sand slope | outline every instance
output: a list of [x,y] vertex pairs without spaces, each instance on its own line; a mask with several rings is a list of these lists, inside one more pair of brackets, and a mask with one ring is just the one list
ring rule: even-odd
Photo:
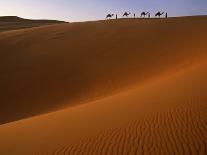
[[0,97],[1,101],[0,108],[1,117],[0,134],[0,154],[8,155],[49,154],[66,155],[64,154],[90,155],[121,154],[125,155],[144,154],[207,154],[207,148],[207,68],[207,32],[205,28],[207,24],[206,17],[190,17],[186,18],[175,18],[164,20],[132,20],[104,21],[81,23],[65,24],[24,30],[13,32],[0,33],[0,74]]
[[27,28],[36,27],[47,25],[62,23],[65,23],[61,21],[51,20],[33,20],[25,19],[15,16],[2,16],[4,17],[0,17],[0,32],[5,31],[15,30]]
[[66,24],[36,28],[12,32],[0,33],[0,86],[0,112],[2,117],[0,117],[0,123],[5,123],[36,115],[61,109],[67,106],[103,98],[109,95],[115,94],[131,87],[137,84],[141,85],[164,74],[168,74],[176,70],[193,63],[206,56],[206,47],[207,33],[206,28],[207,24],[206,17],[191,17],[187,18],[176,18],[159,20],[129,20],[107,21]]
[[139,88],[122,93],[100,100],[46,115],[40,116],[25,120],[0,126],[0,135],[1,139],[0,146],[0,150],[1,154],[15,155],[18,154],[55,154],[59,155],[68,154],[90,154],[125,154],[123,155],[133,154],[206,154],[207,136],[207,96],[206,92],[207,84],[206,80],[207,76],[207,62],[188,68],[168,77],[163,77],[146,85]]

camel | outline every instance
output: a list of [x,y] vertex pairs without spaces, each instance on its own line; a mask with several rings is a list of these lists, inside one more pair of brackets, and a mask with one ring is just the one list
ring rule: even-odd
[[109,19],[113,17],[115,15],[113,14],[108,14],[106,17],[106,19]]
[[123,14],[123,18],[124,16],[128,17],[131,13],[126,12]]
[[161,13],[160,11],[156,13],[155,16],[156,18],[158,15],[159,19],[164,13],[164,12]]
[[146,15],[150,13],[148,12],[142,12],[140,17],[143,17],[144,15],[144,19]]

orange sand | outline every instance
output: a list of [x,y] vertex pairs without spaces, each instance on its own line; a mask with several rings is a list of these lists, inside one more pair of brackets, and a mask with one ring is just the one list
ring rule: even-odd
[[25,19],[15,16],[5,16],[1,17],[0,15],[0,32],[2,32],[6,31],[22,29],[27,28],[37,27],[46,25],[50,25],[55,24],[63,23],[65,22],[53,20],[33,20]]
[[11,155],[46,154],[95,154],[127,154],[207,154],[207,148],[207,69],[207,29],[207,17],[188,17],[157,20],[131,20],[103,21],[82,23],[64,24],[39,28],[35,28],[13,32],[0,33],[0,70],[1,74],[0,81],[1,118],[0,133],[0,154]]

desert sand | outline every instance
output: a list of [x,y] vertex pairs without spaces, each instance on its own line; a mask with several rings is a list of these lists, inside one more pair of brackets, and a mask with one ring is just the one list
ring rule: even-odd
[[0,33],[0,103],[0,124],[0,154],[8,155],[49,154],[57,155],[72,154],[94,155],[117,154],[130,155],[139,154],[207,154],[207,148],[207,43],[207,17],[191,17],[145,20],[122,19],[118,20],[63,24],[5,32]]
[[63,21],[49,20],[33,20],[25,19],[15,16],[5,16],[1,17],[0,15],[0,32],[15,30],[27,28],[38,27],[46,25],[50,25],[55,24],[64,23]]

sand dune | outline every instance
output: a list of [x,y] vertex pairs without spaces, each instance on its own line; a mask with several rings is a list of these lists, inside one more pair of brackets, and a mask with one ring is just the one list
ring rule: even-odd
[[5,32],[0,34],[0,70],[1,74],[0,81],[0,112],[2,116],[0,122],[5,123],[40,114],[53,111],[79,103],[83,103],[120,92],[137,84],[142,84],[160,76],[165,73],[165,75],[201,59],[206,57],[206,48],[207,32],[205,29],[207,25],[206,17],[193,17],[189,18],[179,18],[164,20],[129,20],[107,21],[66,24],[36,28],[11,32]]
[[15,30],[27,28],[36,27],[47,25],[63,23],[65,22],[53,20],[33,20],[25,19],[15,16],[2,16],[4,17],[0,17],[0,32],[5,31]]
[[55,154],[59,155],[68,154],[104,154],[168,154],[206,154],[207,134],[207,107],[206,109],[207,96],[206,92],[207,84],[206,80],[207,76],[207,60],[206,62],[183,70],[168,77],[163,77],[141,87],[89,103],[67,109],[62,111],[36,117],[29,119],[0,126],[0,135],[1,139],[0,146],[1,154],[30,154],[34,153],[38,154]]
[[207,95],[206,91],[207,87],[207,48],[206,44],[207,38],[207,17],[188,17],[186,18],[154,19],[150,20],[131,20],[103,21],[80,23],[64,24],[0,33],[0,103],[0,123],[0,154],[9,155],[48,154],[86,154],[90,155],[105,154],[201,154],[207,154]]

